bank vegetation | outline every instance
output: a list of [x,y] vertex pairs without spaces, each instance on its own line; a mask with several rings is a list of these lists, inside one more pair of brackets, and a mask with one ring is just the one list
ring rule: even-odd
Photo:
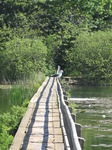
[[[29,101],[31,97],[34,92],[32,89],[38,89],[41,82],[39,81],[41,77],[39,75],[41,71],[43,77],[44,76],[49,75],[54,72],[59,64],[64,71],[64,75],[71,76],[80,76],[84,79],[83,84],[88,85],[112,85],[112,16],[112,0],[52,0],[1,0],[0,3],[0,83],[7,82],[12,84],[16,83],[21,80],[22,86],[12,88],[11,97],[11,103],[15,105],[12,107],[10,112],[0,116],[0,121],[3,123],[0,123],[0,149],[4,150],[9,148],[13,138],[18,126],[27,106],[27,100]],[[27,80],[28,78],[27,88],[23,88],[27,84],[22,83],[22,82]],[[38,81],[35,82],[34,77],[36,73]],[[32,83],[33,87],[30,85],[28,83]],[[28,80],[33,76],[32,80]],[[20,94],[23,97],[19,97]],[[31,89],[28,87],[32,87]]]
[[25,1],[17,0],[2,0],[0,3],[0,71],[0,81],[6,80],[11,82],[28,77],[35,72],[37,73],[41,71],[46,75],[48,75],[54,72],[59,64],[64,71],[64,75],[75,76],[81,76],[85,79],[83,84],[96,85],[104,85],[102,84],[111,85],[112,83],[112,18],[112,0],[79,0],[81,1],[75,0],[23,0]]

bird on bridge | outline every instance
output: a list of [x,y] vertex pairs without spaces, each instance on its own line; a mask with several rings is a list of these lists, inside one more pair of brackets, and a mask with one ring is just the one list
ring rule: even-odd
[[49,77],[54,77],[61,78],[63,71],[64,70],[60,70],[58,73],[54,74],[53,74]]

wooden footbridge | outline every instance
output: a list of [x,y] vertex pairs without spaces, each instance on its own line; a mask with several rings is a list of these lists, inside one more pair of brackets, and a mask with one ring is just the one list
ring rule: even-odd
[[15,136],[12,144],[10,148],[10,150],[83,150],[84,146],[84,140],[81,136],[81,125],[76,123],[76,119],[75,114],[72,114],[72,110],[66,105],[68,105],[67,96],[65,96],[65,92],[63,92],[61,86],[59,82],[56,78],[47,77],[40,88],[39,89],[32,98],[28,106],[28,108],[25,115],[22,120],[20,124],[17,132]]

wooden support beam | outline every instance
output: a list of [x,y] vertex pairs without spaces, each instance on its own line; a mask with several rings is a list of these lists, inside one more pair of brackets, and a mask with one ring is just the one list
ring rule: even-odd
[[72,113],[71,115],[74,122],[76,122],[76,115]]
[[75,123],[77,133],[78,137],[81,137],[81,131],[82,125],[77,123]]
[[84,142],[85,142],[84,138],[80,137],[78,137],[82,150],[84,150]]

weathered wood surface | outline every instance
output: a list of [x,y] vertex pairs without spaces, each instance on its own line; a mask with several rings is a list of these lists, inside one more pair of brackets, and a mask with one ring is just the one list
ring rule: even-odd
[[46,79],[38,90],[32,98],[28,106],[26,113],[21,122],[12,144],[10,148],[10,150],[80,150],[84,149],[84,139],[80,137],[81,135],[81,125],[76,123],[76,118],[75,114],[72,114],[72,109],[67,106],[69,102],[67,100],[67,96],[64,96],[61,86],[58,80],[59,79],[51,78],[47,77]]
[[64,145],[63,141],[62,130],[60,124],[60,119],[58,106],[57,99],[56,82],[54,78],[47,78],[43,84],[39,89],[37,93],[35,94],[31,100],[24,118],[22,120],[18,130],[16,134],[12,144],[10,148],[10,150],[35,150],[64,150]]
[[[65,147],[66,150],[70,149],[73,150],[80,150],[84,149],[83,143],[81,146],[82,139],[83,141],[85,140],[80,138],[80,141],[79,138],[81,135],[81,125],[79,124],[74,123],[74,121],[77,119],[73,119],[72,116],[72,110],[67,106],[65,102],[66,100],[66,99],[64,100],[65,97],[62,90],[61,86],[59,82],[57,82],[58,92],[57,92],[58,94],[59,106],[61,110],[63,118],[64,126],[67,138],[69,139],[67,139],[69,142],[69,148],[67,148]],[[66,145],[66,142],[65,143]]]

